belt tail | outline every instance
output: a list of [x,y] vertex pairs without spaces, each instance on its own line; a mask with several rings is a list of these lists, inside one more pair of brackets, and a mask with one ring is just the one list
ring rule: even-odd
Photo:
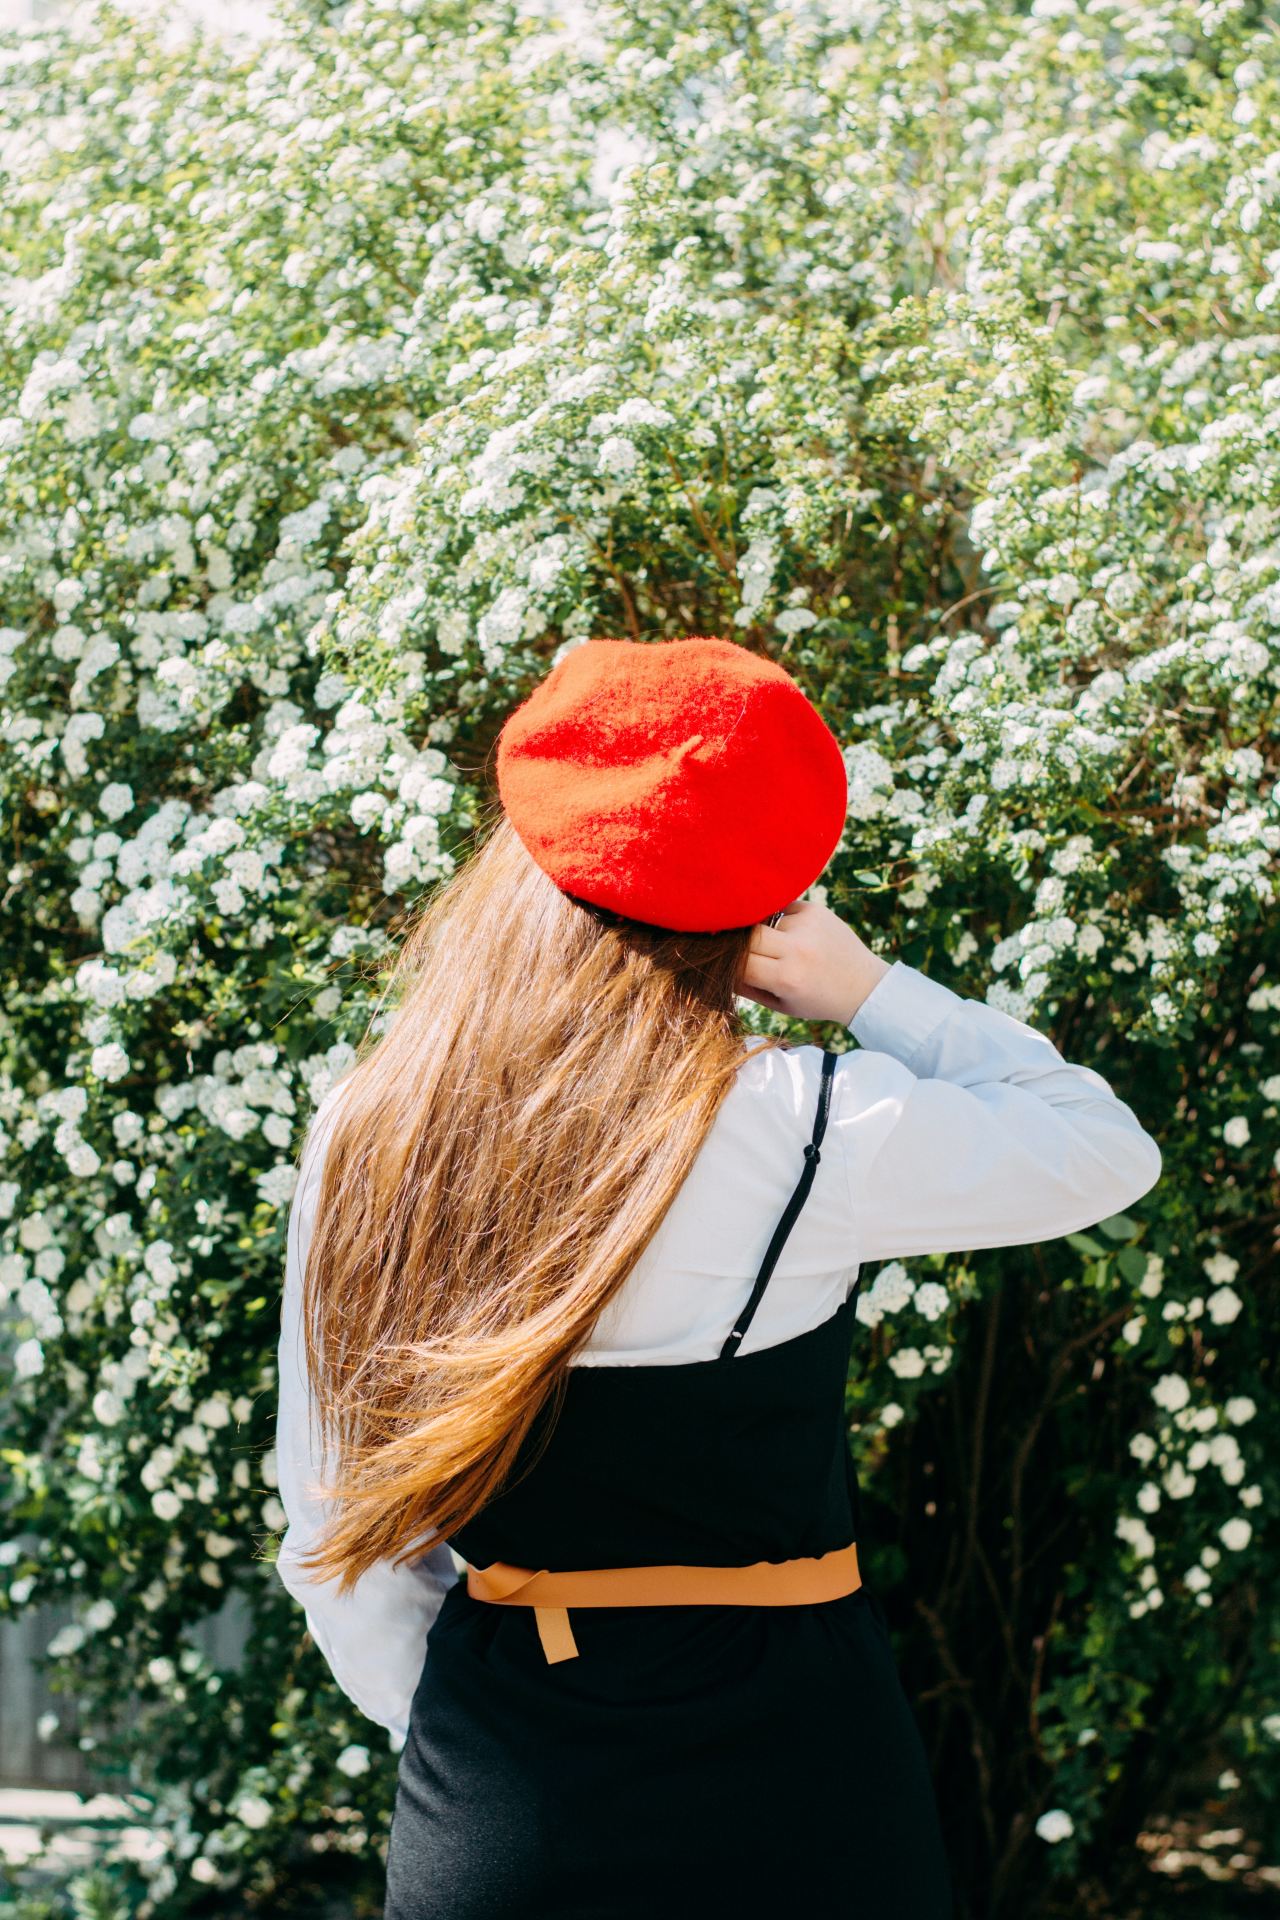
[[572,1630],[567,1608],[559,1607],[535,1606],[534,1610],[538,1633],[548,1663],[550,1664],[577,1657],[579,1651]]

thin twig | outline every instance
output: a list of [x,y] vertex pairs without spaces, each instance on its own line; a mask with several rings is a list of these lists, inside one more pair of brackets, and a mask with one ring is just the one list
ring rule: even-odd
[[666,455],[667,460],[677,481],[685,495],[695,524],[718,563],[729,577],[737,582],[736,562],[721,544],[705,513],[685,481],[675,457],[668,448]]

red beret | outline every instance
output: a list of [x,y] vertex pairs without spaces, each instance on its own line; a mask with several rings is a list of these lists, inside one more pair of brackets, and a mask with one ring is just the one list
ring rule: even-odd
[[505,722],[496,744],[497,785],[506,815],[532,858],[563,891],[632,919],[676,930],[712,931],[757,924],[793,900],[817,879],[838,843],[847,814],[847,777],[840,745],[811,702],[784,668],[728,640],[698,637],[651,644],[604,638],[576,643]]

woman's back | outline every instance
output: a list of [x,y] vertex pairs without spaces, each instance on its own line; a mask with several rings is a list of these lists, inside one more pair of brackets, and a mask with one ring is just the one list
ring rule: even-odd
[[[750,1292],[713,1358],[676,1363],[599,1364],[572,1369],[528,1435],[504,1490],[449,1541],[470,1566],[556,1569],[662,1567],[736,1568],[838,1554],[857,1541],[856,1493],[843,1415],[852,1321],[848,1296],[827,1319],[796,1335],[743,1354],[742,1347],[819,1172],[836,1056],[826,1052],[813,1126],[797,1179],[758,1266]],[[626,1627],[610,1612],[587,1610],[589,1650],[626,1652]],[[548,1651],[570,1644],[563,1619]]]

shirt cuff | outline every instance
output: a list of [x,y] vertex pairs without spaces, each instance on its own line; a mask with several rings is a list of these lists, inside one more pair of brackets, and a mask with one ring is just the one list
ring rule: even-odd
[[892,1055],[909,1067],[931,1033],[961,1005],[961,997],[948,987],[899,959],[893,962],[862,1003],[847,1026],[861,1046]]

